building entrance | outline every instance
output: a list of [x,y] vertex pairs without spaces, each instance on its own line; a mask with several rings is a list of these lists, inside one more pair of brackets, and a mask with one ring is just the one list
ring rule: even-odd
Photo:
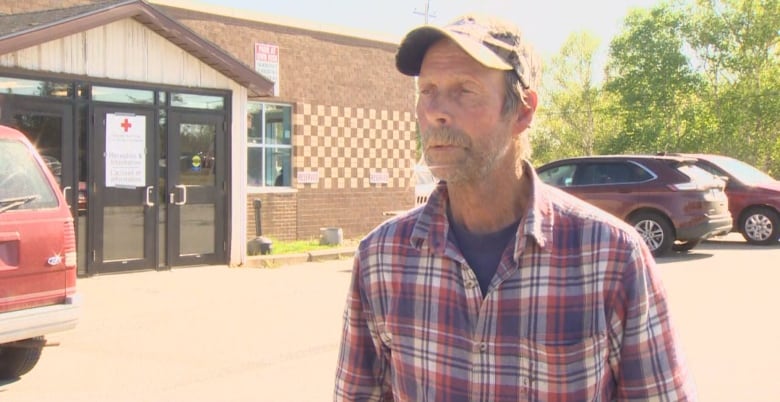
[[228,137],[226,113],[222,107],[193,111],[186,106],[202,107],[202,100],[224,102],[225,96],[207,96],[148,91],[152,105],[122,104],[114,91],[109,102],[89,101],[0,94],[0,123],[18,128],[29,136],[57,177],[76,220],[80,275],[167,268],[177,266],[226,263],[228,203],[227,161]]

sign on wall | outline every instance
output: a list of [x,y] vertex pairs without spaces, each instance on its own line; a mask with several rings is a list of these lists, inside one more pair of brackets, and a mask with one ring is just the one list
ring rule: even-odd
[[381,171],[377,171],[375,172],[370,172],[369,178],[371,184],[387,184],[389,181],[389,174],[386,172]]
[[319,171],[298,171],[297,174],[297,179],[298,183],[307,184],[316,184],[319,180]]
[[255,71],[274,82],[274,96],[279,96],[279,49],[278,45],[259,43],[255,43],[255,49],[254,53],[255,57]]
[[112,187],[131,188],[142,187],[146,185],[145,159],[146,147],[145,141],[146,137],[146,116],[142,116],[127,114],[106,114],[106,152],[105,156],[106,170],[106,187]]

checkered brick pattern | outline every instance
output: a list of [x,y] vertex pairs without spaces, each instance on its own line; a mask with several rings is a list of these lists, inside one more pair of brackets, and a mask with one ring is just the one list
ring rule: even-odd
[[[297,172],[319,172],[319,181],[315,184],[295,183],[299,188],[307,186],[323,189],[350,189],[383,186],[391,188],[407,188],[411,186],[412,168],[415,162],[416,130],[414,117],[411,112],[406,112],[298,103],[296,107],[293,138],[294,144],[293,179],[297,178]],[[370,183],[370,174],[379,172],[387,174],[389,178],[386,184]]]

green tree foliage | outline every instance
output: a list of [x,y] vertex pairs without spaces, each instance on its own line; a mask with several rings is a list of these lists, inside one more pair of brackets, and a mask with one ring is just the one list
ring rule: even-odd
[[548,160],[574,155],[619,153],[690,152],[718,153],[742,159],[776,176],[780,175],[780,22],[780,0],[671,0],[647,9],[634,9],[625,18],[622,31],[611,41],[604,83],[598,84],[593,81],[593,53],[598,41],[585,34],[573,34],[547,66],[538,123],[534,133],[534,146],[541,159]]
[[707,106],[716,121],[709,133],[708,144],[713,152],[728,154],[775,173],[780,173],[780,70],[778,63],[778,48],[780,37],[780,2],[776,0],[725,0],[721,1],[698,1],[688,9],[693,15],[686,32],[686,37],[700,62],[702,74],[707,80]]
[[558,157],[594,154],[614,131],[612,119],[606,112],[605,95],[595,81],[593,76],[595,59],[599,44],[599,40],[588,32],[571,34],[558,54],[551,59],[544,83],[543,105],[540,111],[544,123],[534,136],[537,160],[547,161]]
[[650,10],[633,10],[625,20],[625,30],[611,42],[604,89],[618,99],[619,108],[614,117],[620,121],[623,131],[608,148],[614,152],[650,152],[686,150],[700,143],[702,134],[697,128],[696,119],[700,92],[704,82],[693,68],[686,54],[682,34],[686,17],[680,10],[663,4]]

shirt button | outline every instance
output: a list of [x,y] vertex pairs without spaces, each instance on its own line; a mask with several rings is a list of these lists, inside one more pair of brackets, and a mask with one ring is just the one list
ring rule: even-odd
[[472,289],[476,287],[477,285],[476,281],[471,280],[467,280],[465,283],[465,287],[469,289]]
[[480,343],[479,345],[479,349],[482,353],[483,352],[487,351],[487,344],[485,343]]

